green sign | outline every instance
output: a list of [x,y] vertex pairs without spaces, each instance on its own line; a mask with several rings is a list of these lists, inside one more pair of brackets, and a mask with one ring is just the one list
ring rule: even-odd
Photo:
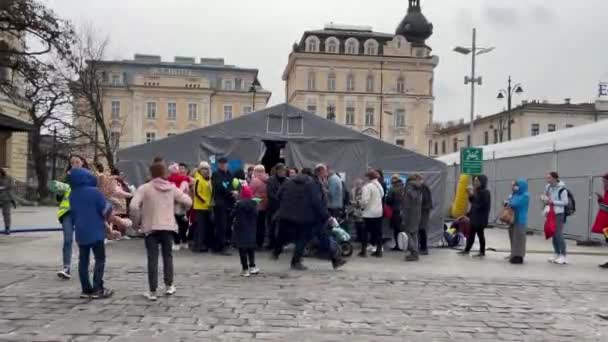
[[483,172],[483,150],[480,148],[463,148],[461,151],[461,173],[471,175],[481,175]]

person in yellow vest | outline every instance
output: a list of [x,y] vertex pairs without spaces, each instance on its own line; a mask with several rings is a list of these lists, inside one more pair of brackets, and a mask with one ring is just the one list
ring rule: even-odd
[[[61,271],[57,272],[57,276],[62,279],[67,280],[71,279],[71,267],[72,247],[74,236],[74,224],[70,214],[70,201],[69,201],[71,190],[69,184],[53,180],[49,186],[49,190],[61,199],[57,213],[57,216],[62,226],[63,234],[63,249],[62,254],[63,266]],[[70,158],[70,164],[65,174],[68,175],[71,169],[80,168],[88,168],[87,162],[83,157],[75,155]]]
[[193,236],[193,252],[197,253],[208,252],[213,245],[214,238],[213,235],[214,230],[211,218],[212,202],[212,193],[211,170],[209,163],[202,161],[194,175],[193,198],[193,206],[195,221],[196,223]]

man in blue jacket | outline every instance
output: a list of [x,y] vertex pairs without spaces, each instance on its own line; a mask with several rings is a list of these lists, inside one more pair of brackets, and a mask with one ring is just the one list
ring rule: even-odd
[[[71,216],[74,222],[76,240],[79,247],[79,276],[82,288],[81,298],[108,298],[112,296],[113,291],[104,287],[103,280],[105,264],[105,251],[106,219],[111,213],[111,206],[97,187],[96,177],[89,171],[81,168],[71,170],[68,179],[72,190],[70,195],[71,211]],[[91,286],[89,275],[90,254],[92,250],[95,260],[93,279],[93,285]]]

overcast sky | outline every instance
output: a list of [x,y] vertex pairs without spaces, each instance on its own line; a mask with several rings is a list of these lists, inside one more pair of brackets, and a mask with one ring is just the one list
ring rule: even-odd
[[[422,0],[423,12],[434,25],[435,33],[427,43],[441,60],[435,76],[435,119],[442,121],[469,117],[470,88],[463,84],[464,75],[470,73],[470,58],[451,52],[456,45],[470,45],[472,27],[478,27],[478,45],[497,47],[494,52],[479,57],[478,70],[483,77],[484,84],[478,91],[476,114],[485,116],[503,109],[507,104],[496,99],[498,90],[505,87],[508,75],[512,75],[516,82],[521,82],[526,93],[515,101],[538,99],[559,102],[571,97],[575,102],[595,101],[599,79],[608,80],[608,0]],[[45,0],[59,15],[79,25],[90,22],[103,35],[109,35],[111,47],[108,56],[112,59],[132,58],[134,53],[158,54],[169,62],[175,55],[201,57],[223,57],[229,64],[259,68],[261,85],[272,91],[271,105],[284,102],[284,86],[281,76],[293,43],[299,39],[305,30],[319,29],[329,22],[372,26],[375,31],[393,32],[407,10],[407,0],[305,0],[87,0]]]

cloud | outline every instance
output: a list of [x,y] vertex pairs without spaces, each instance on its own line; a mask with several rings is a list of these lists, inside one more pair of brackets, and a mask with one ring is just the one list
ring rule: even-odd
[[483,16],[486,21],[490,24],[494,26],[505,27],[514,27],[520,24],[521,19],[521,15],[519,9],[512,7],[495,7],[489,6],[483,9]]
[[531,12],[533,20],[538,23],[543,24],[549,24],[555,22],[558,16],[554,8],[545,6],[534,6]]

